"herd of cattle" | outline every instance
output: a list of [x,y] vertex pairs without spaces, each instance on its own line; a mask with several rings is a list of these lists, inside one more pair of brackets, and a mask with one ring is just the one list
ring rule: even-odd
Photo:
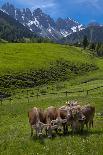
[[57,131],[55,132],[62,131],[64,132],[64,134],[68,132],[68,126],[70,127],[73,133],[80,131],[83,131],[85,124],[88,130],[91,127],[93,127],[93,120],[95,112],[95,107],[90,105],[88,105],[80,106],[78,102],[76,101],[68,101],[64,106],[57,108],[53,106],[49,107],[46,109],[45,110],[38,108],[35,107],[31,109],[28,113],[29,122],[31,127],[31,137],[33,134],[33,130],[35,130],[38,137],[40,137],[43,135],[43,131],[45,131],[49,138],[53,136],[52,135],[53,130]]

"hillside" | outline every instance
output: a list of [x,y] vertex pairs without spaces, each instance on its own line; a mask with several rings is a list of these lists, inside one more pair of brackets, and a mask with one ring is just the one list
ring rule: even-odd
[[16,20],[12,18],[12,17],[0,10],[0,38],[5,39],[3,40],[11,41],[15,42],[16,40],[21,39],[24,37],[29,38],[35,36],[32,32],[21,24]]
[[44,43],[40,44],[1,44],[0,47],[0,73],[1,77],[0,80],[0,84],[2,88],[22,88],[33,87],[42,85],[47,84],[54,83],[58,81],[69,81],[78,77],[78,76],[83,77],[81,76],[87,75],[87,79],[89,77],[88,74],[92,74],[92,78],[94,74],[97,74],[95,78],[100,79],[101,79],[102,74],[100,77],[97,73],[101,68],[102,70],[102,61],[94,57],[87,52],[89,51],[84,51],[79,48],[69,46],[54,44],[47,44]]
[[39,68],[39,69],[45,67],[50,66],[50,63],[54,62],[57,60],[64,59],[65,61],[69,61],[77,63],[89,63],[90,65],[91,61],[93,61],[90,55],[83,51],[79,48],[69,46],[54,44],[48,44],[43,43],[41,44],[37,43],[33,44],[30,43],[26,44],[18,43],[20,44],[15,44],[9,43],[11,44],[0,44],[0,72],[9,73],[7,72],[12,72],[27,71],[27,70]]

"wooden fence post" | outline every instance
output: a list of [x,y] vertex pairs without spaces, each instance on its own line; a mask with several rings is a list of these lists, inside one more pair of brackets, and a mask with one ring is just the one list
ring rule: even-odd
[[39,94],[37,93],[36,95],[38,100]]
[[3,101],[2,97],[0,100],[1,102],[1,107],[3,102]]
[[68,94],[68,93],[66,90],[65,94],[66,92],[66,98]]
[[89,90],[87,90],[87,96],[89,94]]
[[11,105],[11,101],[14,100],[10,97],[9,100]]
[[27,100],[29,104],[29,90],[27,90]]
[[28,102],[29,104],[29,97],[27,97]]

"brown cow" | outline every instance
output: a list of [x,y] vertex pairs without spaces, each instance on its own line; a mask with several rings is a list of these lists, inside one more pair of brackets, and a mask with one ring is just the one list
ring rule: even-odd
[[86,105],[82,107],[82,112],[84,115],[86,119],[85,118],[85,123],[88,130],[89,127],[90,129],[92,125],[93,128],[93,120],[95,113],[95,107],[90,105]]
[[60,118],[63,120],[68,120],[63,122],[65,123],[62,123],[63,127],[64,134],[66,134],[68,131],[68,126],[70,122],[71,117],[70,108],[70,107],[66,105],[67,106],[63,106],[59,108]]
[[76,105],[78,106],[73,106],[71,109],[72,120],[71,123],[72,130],[73,132],[82,131],[84,127],[85,116],[84,115],[82,112],[80,105]]
[[50,108],[49,106],[46,110],[46,112],[47,124],[50,124],[48,132],[50,133],[48,133],[49,135],[47,136],[51,137],[52,135],[52,130],[55,130],[57,133],[57,131],[62,129],[62,123],[63,125],[66,121],[67,123],[67,119],[62,117],[61,119],[60,113],[60,109],[52,106]]
[[52,137],[52,130],[57,130],[60,126],[62,124],[62,120],[60,119],[58,109],[54,107],[48,107],[45,111],[35,107],[30,110],[28,114],[30,126],[31,126],[31,137],[33,134],[33,129],[37,130],[36,131],[36,135],[39,136],[43,135],[42,134],[42,131],[45,127],[46,133],[46,135],[48,130],[48,137]]
[[37,130],[36,131],[36,135],[38,136],[42,135],[42,131],[43,129],[46,125],[46,115],[44,111],[38,108],[35,107],[31,109],[28,113],[29,121],[31,128],[31,137],[33,134],[33,129]]
[[54,130],[55,129],[57,133],[57,129],[58,129],[60,124],[59,124],[61,120],[59,116],[59,113],[58,108],[57,108],[53,106],[49,107],[46,109],[46,120],[48,125],[49,123],[48,129],[47,127],[48,133],[48,137],[52,137],[52,130]]
[[80,122],[83,122],[85,120],[85,116],[83,114],[81,110],[81,106],[76,102],[72,101],[74,102],[68,102],[66,106],[62,106],[60,109],[60,117],[63,119],[65,119],[66,117],[67,121],[64,125],[63,123],[64,132],[65,134],[68,130],[68,125],[72,127],[72,131],[75,132],[83,129],[83,123]]

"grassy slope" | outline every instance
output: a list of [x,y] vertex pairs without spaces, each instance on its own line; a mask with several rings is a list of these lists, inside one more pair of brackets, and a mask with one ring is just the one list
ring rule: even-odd
[[[95,155],[103,155],[103,148],[102,150],[103,143],[103,118],[95,116],[95,127],[88,133],[81,135],[76,135],[72,136],[71,134],[67,136],[63,137],[58,136],[52,140],[45,138],[43,142],[30,138],[30,130],[27,116],[27,112],[31,107],[36,106],[40,107],[45,108],[51,105],[62,106],[67,99],[71,100],[72,99],[80,100],[81,104],[90,103],[96,106],[96,113],[103,112],[103,88],[90,92],[87,97],[85,92],[81,93],[75,93],[71,94],[66,97],[61,92],[67,90],[75,91],[83,89],[86,90],[95,87],[103,85],[103,60],[101,59],[93,58],[78,48],[58,45],[52,44],[0,44],[0,51],[0,65],[1,75],[4,74],[9,70],[16,72],[30,69],[31,68],[39,68],[43,66],[45,67],[50,62],[59,58],[63,58],[67,60],[82,62],[87,62],[91,63],[92,61],[96,63],[100,69],[96,71],[89,73],[83,76],[79,76],[72,80],[68,82],[67,81],[48,86],[49,88],[48,90],[46,86],[41,87],[40,90],[44,90],[50,92],[56,92],[60,94],[56,95],[50,95],[42,96],[38,99],[35,97],[31,97],[29,103],[27,102],[26,93],[27,92],[21,93],[21,90],[18,90],[20,94],[13,96],[13,101],[5,100],[0,108],[0,116],[1,114],[0,121],[0,149],[1,155],[34,155],[38,154],[49,155],[47,154],[54,155],[63,155],[61,154],[70,155],[83,155],[81,154],[88,155],[90,154]],[[38,90],[33,89],[35,94]],[[83,83],[87,81],[90,82]]]
[[78,48],[66,46],[59,45],[53,44],[0,44],[0,72],[3,73],[7,73],[7,71],[15,72],[24,70],[22,71],[28,70],[32,68],[34,69],[48,66],[49,63],[53,61],[57,60],[61,58],[64,58],[65,60],[69,60],[73,62],[89,62],[93,61],[91,57],[90,57],[85,53]]

